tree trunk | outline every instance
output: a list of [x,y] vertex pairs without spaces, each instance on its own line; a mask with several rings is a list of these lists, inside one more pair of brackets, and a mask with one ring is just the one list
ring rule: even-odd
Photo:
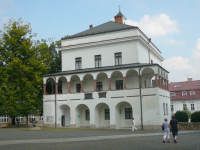
[[28,128],[28,114],[26,117],[26,125]]

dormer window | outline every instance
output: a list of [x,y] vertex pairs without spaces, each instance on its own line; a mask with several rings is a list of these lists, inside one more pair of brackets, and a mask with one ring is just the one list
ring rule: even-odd
[[182,94],[182,96],[187,96],[187,92],[185,91],[183,91]]
[[190,95],[195,95],[195,91],[190,91]]

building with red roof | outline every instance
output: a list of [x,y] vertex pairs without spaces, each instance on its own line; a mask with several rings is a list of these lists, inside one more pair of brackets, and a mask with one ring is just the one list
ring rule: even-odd
[[171,82],[169,85],[170,96],[171,104],[171,108],[172,114],[176,112],[176,111],[183,110],[188,110],[192,112],[196,111],[200,111],[200,80],[198,80],[192,81],[192,78],[188,78],[188,80],[183,82]]

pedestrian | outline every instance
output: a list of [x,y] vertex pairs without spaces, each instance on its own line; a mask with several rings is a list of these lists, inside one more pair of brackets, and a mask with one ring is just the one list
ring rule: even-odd
[[16,119],[17,123],[17,127],[19,127],[19,118]]
[[133,132],[135,128],[136,130],[138,129],[135,127],[135,123],[134,118],[132,118],[133,122],[132,126],[132,130]]
[[164,128],[164,134],[163,139],[163,143],[165,143],[166,136],[168,140],[166,141],[169,143],[170,143],[170,139],[169,141],[170,137],[169,133],[170,134],[169,124],[167,120],[167,118],[165,118],[163,124],[162,125]]
[[172,120],[170,122],[170,132],[171,130],[173,135],[174,141],[174,143],[177,143],[176,139],[177,139],[179,127],[178,121],[175,119],[175,116],[172,116]]

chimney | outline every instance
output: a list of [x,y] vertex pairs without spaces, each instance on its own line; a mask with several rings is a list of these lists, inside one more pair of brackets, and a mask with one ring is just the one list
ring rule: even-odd
[[93,25],[88,26],[91,28],[89,29],[93,28]]
[[192,78],[187,78],[188,81],[192,81]]

